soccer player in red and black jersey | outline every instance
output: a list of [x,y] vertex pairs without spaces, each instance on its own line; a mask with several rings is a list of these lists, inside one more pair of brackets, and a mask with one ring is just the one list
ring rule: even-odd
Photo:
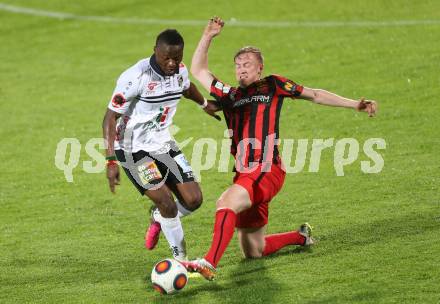
[[313,245],[310,226],[306,223],[301,225],[298,230],[278,234],[266,235],[266,226],[268,222],[268,204],[282,187],[285,176],[278,150],[279,120],[283,99],[287,97],[306,99],[318,104],[349,108],[367,112],[372,117],[376,111],[376,102],[367,100],[357,101],[345,98],[324,90],[307,88],[281,76],[273,75],[262,78],[263,58],[258,48],[248,47],[240,49],[234,57],[236,77],[240,87],[234,88],[217,79],[208,69],[208,49],[213,38],[221,32],[224,23],[220,18],[216,17],[209,21],[192,59],[191,73],[217,101],[217,103],[208,103],[208,108],[213,111],[223,109],[228,127],[232,133],[231,153],[235,159],[235,175],[233,185],[226,190],[217,201],[217,207],[212,244],[204,258],[184,263],[188,270],[200,272],[208,280],[214,279],[216,268],[234,233],[236,227],[240,244],[244,256],[248,258],[257,258],[269,255],[288,245]]

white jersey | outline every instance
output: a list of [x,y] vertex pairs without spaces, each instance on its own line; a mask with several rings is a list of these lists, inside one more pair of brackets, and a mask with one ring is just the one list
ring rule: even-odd
[[185,65],[181,63],[176,74],[169,76],[163,75],[155,60],[154,56],[141,60],[121,74],[119,78],[111,100],[109,103],[108,108],[123,115],[119,118],[117,125],[117,133],[115,141],[115,150],[121,149],[125,151],[129,151],[133,153],[142,150],[149,152],[161,150],[162,154],[169,150],[166,143],[172,140],[169,127],[172,123],[172,119],[175,114],[178,103],[184,91],[188,89],[190,85],[188,75],[188,71]]

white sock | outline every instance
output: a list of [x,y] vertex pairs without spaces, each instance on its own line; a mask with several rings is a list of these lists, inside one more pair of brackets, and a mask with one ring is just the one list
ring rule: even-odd
[[171,248],[172,249],[174,258],[178,260],[187,260],[186,253],[186,248],[183,229],[180,220],[179,216],[172,218],[165,218],[160,215],[155,214],[155,219],[158,220],[161,225],[161,229]]
[[192,212],[192,211],[185,208],[178,199],[175,199],[175,201],[178,211],[178,215],[180,218],[191,214]]

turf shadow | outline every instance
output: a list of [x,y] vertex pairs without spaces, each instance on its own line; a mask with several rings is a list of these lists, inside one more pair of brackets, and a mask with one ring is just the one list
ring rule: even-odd
[[354,249],[358,247],[363,247],[366,245],[378,243],[385,243],[399,238],[415,236],[431,231],[440,230],[440,225],[436,215],[429,212],[424,213],[409,214],[399,217],[395,217],[391,214],[386,218],[381,219],[365,223],[346,225],[341,229],[331,230],[321,234],[318,229],[315,233],[317,240],[317,244],[311,248],[303,247],[288,247],[268,257],[270,259],[280,256],[295,254],[310,253],[310,257],[315,258],[324,255],[336,254],[342,251]]
[[186,303],[197,302],[197,299],[203,294],[209,294],[213,303],[228,303],[232,304],[253,303],[275,303],[274,296],[283,288],[269,276],[267,274],[266,261],[263,259],[247,260],[243,260],[233,265],[233,269],[229,271],[227,276],[223,276],[220,272],[215,281],[209,282],[201,278],[192,280],[197,280],[192,284],[196,284],[186,289],[181,293],[168,297],[156,297],[154,302],[161,303],[180,303],[183,301]]

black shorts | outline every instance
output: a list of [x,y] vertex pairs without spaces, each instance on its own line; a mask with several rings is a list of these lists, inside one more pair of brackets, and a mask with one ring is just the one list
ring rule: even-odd
[[176,184],[196,181],[192,169],[189,164],[184,155],[175,144],[172,144],[170,150],[166,153],[147,152],[142,150],[134,153],[127,152],[120,150],[115,151],[116,156],[128,177],[141,194],[143,196],[146,190],[152,190],[160,188],[164,184]]

